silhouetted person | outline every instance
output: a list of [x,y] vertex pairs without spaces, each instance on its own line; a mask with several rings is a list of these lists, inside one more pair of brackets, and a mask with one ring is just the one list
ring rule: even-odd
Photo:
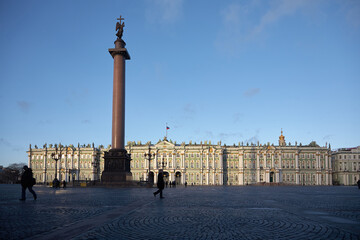
[[185,187],[187,187],[187,180],[185,183]]
[[165,183],[166,189],[168,186],[168,181],[166,181]]
[[31,194],[32,192],[35,201],[37,198],[36,194],[32,188],[35,183],[34,184],[33,174],[31,168],[27,168],[29,167],[25,165],[24,168],[23,166],[24,171],[21,177],[22,195],[21,199],[18,200],[25,201],[26,199],[26,189],[28,188]]
[[164,188],[165,183],[164,185],[163,172],[161,168],[159,171],[158,177],[157,184],[157,186],[158,190],[152,194],[154,194],[154,196],[155,198],[157,194],[160,193],[160,197],[161,199],[165,197],[162,196],[162,192]]
[[66,186],[66,182],[67,181],[63,180],[63,187],[65,190]]
[[60,182],[56,177],[53,181],[53,187],[56,188],[60,188]]
[[171,189],[172,186],[172,182],[170,180],[169,185]]
[[358,187],[360,190],[360,178],[357,182]]

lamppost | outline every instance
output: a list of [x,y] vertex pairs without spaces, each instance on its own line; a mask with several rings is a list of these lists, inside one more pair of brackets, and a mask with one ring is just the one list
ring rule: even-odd
[[148,167],[148,173],[147,175],[148,179],[148,183],[150,180],[150,164],[151,158],[154,158],[155,157],[155,153],[151,153],[150,150],[150,146],[149,148],[149,153],[145,153],[144,156],[148,161],[149,162]]
[[98,178],[94,176],[98,176],[98,168],[99,164],[97,160],[93,159],[95,160],[91,163],[93,167],[93,182],[95,182],[97,180],[99,180],[94,178]]
[[54,182],[56,183],[58,181],[57,176],[57,162],[60,158],[61,160],[62,154],[62,148],[60,143],[59,146],[59,151],[58,153],[58,148],[56,144],[55,145],[55,152],[52,153],[51,156],[52,159],[55,160],[56,164],[55,162],[55,177]]

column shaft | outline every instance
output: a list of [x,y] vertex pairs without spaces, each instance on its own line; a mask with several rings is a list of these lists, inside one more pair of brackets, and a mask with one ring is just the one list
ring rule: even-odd
[[112,149],[124,149],[125,124],[125,61],[124,56],[120,54],[116,54],[114,57],[114,64],[113,87],[113,103],[112,126]]

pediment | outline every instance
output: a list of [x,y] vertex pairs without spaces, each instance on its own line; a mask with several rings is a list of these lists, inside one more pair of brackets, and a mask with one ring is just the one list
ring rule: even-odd
[[165,140],[158,142],[155,146],[159,149],[161,149],[174,148],[175,146],[176,145],[166,140]]

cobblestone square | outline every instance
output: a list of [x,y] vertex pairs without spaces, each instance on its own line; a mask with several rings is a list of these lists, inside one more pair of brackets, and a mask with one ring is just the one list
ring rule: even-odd
[[1,194],[0,199],[0,239],[360,239],[360,191],[355,187],[345,187],[323,186],[313,187],[291,186],[244,186],[240,187],[220,186],[184,187],[168,188],[164,190],[165,199],[154,198],[152,192],[156,189],[146,188],[80,188],[54,189],[43,186],[35,186],[34,189],[38,195],[38,200],[33,200],[31,194],[27,191],[27,200],[23,202],[19,201],[21,190],[20,185],[0,185]]

